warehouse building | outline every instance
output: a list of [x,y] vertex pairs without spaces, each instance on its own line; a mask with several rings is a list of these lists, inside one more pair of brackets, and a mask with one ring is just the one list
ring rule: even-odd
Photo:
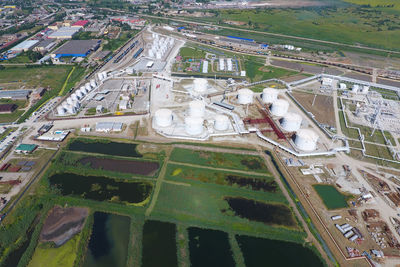
[[15,152],[19,154],[29,154],[36,150],[38,146],[34,144],[21,144],[16,147]]
[[27,51],[32,47],[40,41],[37,40],[26,40],[22,42],[10,49],[11,51],[20,52]]
[[122,131],[123,124],[119,122],[97,122],[95,128],[96,132],[118,132]]
[[29,96],[31,92],[31,90],[25,90],[21,89],[19,90],[1,90],[0,93],[0,99],[9,99],[24,100],[28,99]]
[[100,46],[101,40],[94,39],[96,40],[72,40],[68,42],[53,52],[53,56],[56,58],[65,57],[85,57],[93,51],[97,50]]
[[17,109],[17,105],[13,104],[0,104],[0,114],[8,113],[12,113],[13,111]]
[[53,39],[71,39],[76,33],[80,31],[81,28],[79,27],[61,27],[48,36],[48,38]]

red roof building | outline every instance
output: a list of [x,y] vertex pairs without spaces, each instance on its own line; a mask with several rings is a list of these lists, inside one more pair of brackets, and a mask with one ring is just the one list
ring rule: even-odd
[[80,20],[71,25],[73,27],[84,27],[90,22],[87,20]]

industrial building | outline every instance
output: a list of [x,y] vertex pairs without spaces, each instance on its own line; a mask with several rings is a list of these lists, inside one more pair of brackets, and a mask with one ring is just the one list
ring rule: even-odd
[[68,42],[56,50],[53,54],[55,58],[66,57],[85,57],[93,51],[97,50],[99,48],[101,41],[102,40],[72,40]]
[[10,49],[11,51],[20,52],[27,51],[32,47],[40,41],[37,40],[26,40],[13,47]]
[[98,132],[118,132],[122,131],[123,124],[119,122],[97,122],[95,127],[95,131]]
[[48,37],[48,38],[53,39],[71,39],[76,33],[80,31],[81,28],[79,27],[61,27],[61,28],[55,31],[51,34]]
[[17,109],[17,105],[13,104],[0,104],[0,114],[7,113],[11,113],[15,110]]
[[16,147],[15,152],[19,154],[29,154],[36,150],[38,146],[34,144],[21,144]]
[[0,93],[0,99],[11,99],[20,100],[24,100],[28,99],[29,96],[32,91],[30,90],[25,90],[22,89],[18,90],[1,90]]

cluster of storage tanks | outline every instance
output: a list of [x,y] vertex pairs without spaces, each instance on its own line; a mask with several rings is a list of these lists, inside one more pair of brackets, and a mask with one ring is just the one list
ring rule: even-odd
[[358,94],[356,93],[361,94],[367,94],[369,91],[369,86],[364,85],[364,86],[356,84],[354,84],[351,91],[353,92],[351,93]]
[[[203,133],[204,129],[204,118],[206,110],[204,101],[199,100],[194,100],[189,103],[187,115],[184,120],[184,128],[187,135],[194,136],[199,135]],[[173,119],[173,114],[171,110],[167,109],[160,109],[155,112],[154,119],[155,125],[159,127],[168,127],[172,125]],[[224,115],[219,114],[215,116],[214,125],[214,129],[218,131],[226,131],[229,127],[229,118]]]
[[82,86],[77,90],[69,97],[62,103],[57,107],[57,114],[61,116],[76,114],[76,113],[80,107],[80,101],[91,91],[96,88],[97,85],[95,80],[93,79]]
[[289,102],[283,99],[278,99],[279,91],[273,88],[265,88],[263,92],[261,97],[264,103],[270,104],[270,111],[273,116],[280,118],[280,124],[282,129],[287,132],[295,132],[295,137],[294,142],[297,147],[301,150],[306,151],[312,151],[316,149],[318,139],[318,135],[314,131],[307,129],[300,129],[302,122],[302,118],[298,113],[288,112],[289,108]]
[[97,76],[100,82],[101,81],[102,81],[106,79],[107,77],[107,72],[103,71],[105,72],[99,72],[97,75]]
[[150,48],[148,51],[148,57],[153,58],[161,60],[162,58],[170,47],[172,47],[174,43],[174,39],[169,37],[166,38],[162,37],[160,38],[158,34],[153,33],[152,35],[153,39],[153,43],[152,43]]

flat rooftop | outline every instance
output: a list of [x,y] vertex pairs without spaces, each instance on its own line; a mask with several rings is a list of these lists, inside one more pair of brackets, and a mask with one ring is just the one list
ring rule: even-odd
[[92,50],[96,49],[99,44],[100,44],[101,40],[95,39],[91,40],[73,40],[69,41],[55,51],[53,53],[57,55],[85,55],[91,50]]

